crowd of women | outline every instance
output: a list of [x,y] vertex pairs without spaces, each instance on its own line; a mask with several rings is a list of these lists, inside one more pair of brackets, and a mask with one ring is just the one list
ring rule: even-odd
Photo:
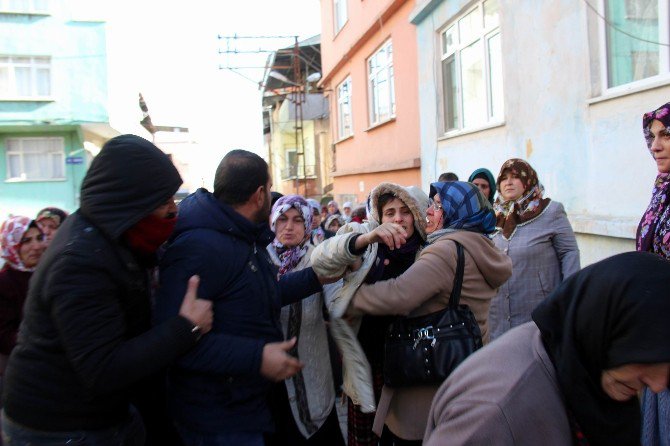
[[[373,189],[362,211],[347,203],[343,214],[334,201],[323,207],[317,201],[296,195],[276,196],[269,223],[277,238],[266,248],[278,269],[278,276],[310,266],[325,277],[345,276],[339,282],[325,286],[323,292],[282,308],[281,321],[285,339],[298,338],[292,353],[306,365],[272,399],[278,430],[294,444],[344,445],[336,414],[337,394],[343,390],[347,400],[347,441],[348,445],[491,444],[670,444],[670,395],[667,390],[670,367],[670,324],[666,323],[670,308],[667,283],[670,268],[670,102],[643,117],[644,137],[659,170],[649,205],[637,232],[637,252],[617,255],[581,270],[576,240],[562,204],[547,197],[535,169],[523,159],[511,159],[502,164],[497,178],[485,167],[472,172],[467,181],[440,181],[430,184],[429,195],[418,188],[383,182]],[[399,386],[390,384],[389,370],[407,368],[405,363],[391,363],[385,354],[389,330],[398,319],[429,316],[447,309],[454,298],[471,313],[483,347],[471,355],[444,381]],[[4,223],[0,234],[5,265],[0,274],[0,354],[8,356],[15,343],[29,278],[48,242],[67,215],[59,209],[46,208],[34,219],[14,216]],[[416,339],[435,340],[427,330]],[[638,391],[643,396],[642,407],[637,401]]]

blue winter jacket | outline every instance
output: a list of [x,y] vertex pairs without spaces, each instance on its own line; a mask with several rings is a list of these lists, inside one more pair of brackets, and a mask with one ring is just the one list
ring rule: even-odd
[[255,225],[228,206],[217,201],[213,195],[203,188],[181,201],[177,226],[161,261],[160,274],[160,289],[156,302],[156,323],[166,320],[178,313],[185,291],[188,278],[196,273],[200,276],[199,297],[213,301],[214,317],[213,327],[188,354],[182,357],[169,373],[169,405],[176,422],[192,430],[216,433],[244,431],[260,432],[273,430],[272,418],[266,400],[272,383],[260,375],[263,346],[267,343],[280,341],[284,339],[279,319],[281,306],[294,302],[321,290],[321,286],[312,268],[284,275],[278,282],[276,268],[267,254],[266,247],[275,237],[267,224]]

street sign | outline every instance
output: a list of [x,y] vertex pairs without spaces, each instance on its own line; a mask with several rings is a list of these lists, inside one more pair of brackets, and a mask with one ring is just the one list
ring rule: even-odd
[[72,165],[76,165],[83,164],[83,157],[79,156],[68,156],[70,157],[66,157],[66,164]]

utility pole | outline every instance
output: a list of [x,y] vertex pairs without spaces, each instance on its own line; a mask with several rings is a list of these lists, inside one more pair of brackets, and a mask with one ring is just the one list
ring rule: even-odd
[[[218,36],[224,43],[224,49],[219,49],[219,54],[226,54],[235,56],[252,54],[269,53],[290,55],[291,65],[279,65],[271,62],[269,57],[264,66],[228,64],[219,67],[233,72],[253,82],[258,84],[259,89],[265,87],[262,82],[257,82],[243,74],[241,70],[264,69],[264,81],[269,75],[290,86],[285,88],[286,98],[292,103],[294,110],[294,136],[296,149],[295,184],[296,194],[300,194],[300,183],[303,182],[303,195],[307,197],[308,191],[307,168],[305,154],[303,108],[305,101],[306,75],[303,71],[298,36],[239,36],[235,34],[231,36]],[[268,49],[261,46],[257,48],[250,48],[248,43],[245,48],[237,48],[240,41],[248,42],[269,41],[279,39],[293,39],[292,48]],[[288,79],[276,70],[292,70],[293,80]],[[271,140],[268,148],[269,163],[272,170],[273,157]],[[305,72],[309,69],[310,62],[305,60]],[[313,67],[315,72],[320,71],[320,67]],[[292,166],[286,164],[290,174]],[[270,119],[272,122],[272,116],[270,112]],[[284,94],[283,91],[276,94]]]

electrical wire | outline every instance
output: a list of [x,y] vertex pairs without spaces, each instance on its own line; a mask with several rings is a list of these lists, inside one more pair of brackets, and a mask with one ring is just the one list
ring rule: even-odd
[[656,45],[661,46],[670,47],[670,44],[646,39],[636,36],[620,28],[611,22],[598,11],[594,6],[590,4],[588,0],[583,0],[584,3],[601,19],[610,27],[619,32],[631,38],[639,41]]

